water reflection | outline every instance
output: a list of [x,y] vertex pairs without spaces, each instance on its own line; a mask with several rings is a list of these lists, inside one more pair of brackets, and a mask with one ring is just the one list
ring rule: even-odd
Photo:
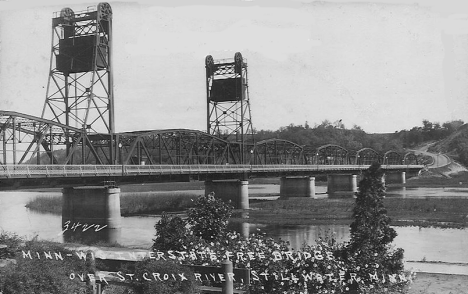
[[[47,213],[38,213],[30,210],[25,207],[26,203],[36,197],[41,193],[23,192],[16,192],[0,192],[0,230],[17,233],[16,234],[32,239],[37,236],[40,239],[45,239],[57,242],[63,242],[63,238],[61,234],[61,216]],[[58,196],[62,194],[58,193],[42,193],[43,195],[49,195]]]
[[[468,263],[468,230],[452,229],[426,228],[412,227],[394,227],[398,235],[392,245],[405,249],[405,259],[415,261],[441,261],[451,263]],[[250,232],[254,233],[258,227],[269,236],[278,239],[289,241],[290,247],[297,250],[301,248],[304,243],[314,245],[318,239],[332,236],[338,242],[350,241],[349,225],[322,225],[318,226],[310,225],[303,225],[291,226],[250,224]]]

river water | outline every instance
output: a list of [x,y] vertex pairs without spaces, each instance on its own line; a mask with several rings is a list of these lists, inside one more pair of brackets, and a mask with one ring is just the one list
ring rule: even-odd
[[[468,263],[468,229],[450,229],[407,227],[395,227],[398,235],[394,242],[395,246],[405,249],[405,261],[437,261],[449,263]],[[65,241],[62,232],[62,221],[61,216],[45,213],[39,213],[31,211],[24,206],[29,200],[42,195],[52,195],[61,196],[60,192],[50,193],[9,191],[0,193],[0,230],[11,232],[30,238],[35,237],[42,239],[60,242]],[[339,242],[349,240],[349,228],[345,225],[311,225],[289,226],[250,224],[244,224],[243,229],[252,233],[259,229],[265,232],[269,236],[289,241],[292,248],[299,249],[304,242],[312,244],[321,236],[332,233]],[[130,247],[150,248],[154,235],[154,224],[160,219],[157,215],[144,217],[122,217],[122,227],[118,243]],[[387,190],[387,197],[468,197],[468,189],[442,188],[430,188],[403,189]],[[268,197],[275,198],[279,191],[279,185],[250,185],[249,192],[253,197]],[[317,197],[328,197],[325,193],[326,187],[317,186]]]

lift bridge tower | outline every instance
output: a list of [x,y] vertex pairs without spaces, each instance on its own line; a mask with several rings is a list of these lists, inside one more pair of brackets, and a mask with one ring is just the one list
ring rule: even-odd
[[214,135],[231,142],[238,142],[241,163],[246,163],[248,157],[253,150],[253,131],[251,117],[250,104],[248,92],[248,85],[247,64],[241,53],[236,52],[233,60],[229,59],[214,60],[211,55],[206,56],[205,60],[206,76],[207,100],[207,131],[210,135]]
[[[112,63],[112,13],[111,6],[107,3],[100,3],[95,7],[90,7],[85,11],[75,12],[68,7],[55,14],[52,20],[52,45],[49,76],[45,103],[43,108],[42,117],[73,127],[81,129],[88,139],[94,137],[96,141],[101,141],[108,149],[109,163],[114,162],[113,147],[115,129],[114,122],[114,105]],[[68,155],[73,144],[73,134],[66,133],[64,142]]]

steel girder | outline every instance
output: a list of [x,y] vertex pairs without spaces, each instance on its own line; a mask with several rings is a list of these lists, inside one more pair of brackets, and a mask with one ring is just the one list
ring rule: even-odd
[[331,165],[345,165],[349,164],[349,156],[348,151],[344,148],[338,145],[328,144],[317,148],[316,156],[317,160],[316,164]]
[[390,150],[390,151],[385,152],[383,156],[383,160],[382,164],[385,165],[398,165],[402,164],[402,156],[398,152]]
[[360,165],[366,165],[371,164],[375,162],[382,163],[382,158],[378,152],[371,148],[362,148],[356,152],[356,156],[355,160],[356,160],[355,164]]
[[119,151],[119,161],[123,164],[169,164],[173,165],[202,164],[240,164],[240,146],[236,143],[231,143],[219,138],[200,131],[181,129],[173,129],[169,130],[158,130],[145,132],[121,133],[117,135]]
[[268,139],[256,143],[253,151],[254,155],[254,161],[250,164],[304,164],[305,160],[303,154],[303,147],[292,142],[286,140],[276,139]]

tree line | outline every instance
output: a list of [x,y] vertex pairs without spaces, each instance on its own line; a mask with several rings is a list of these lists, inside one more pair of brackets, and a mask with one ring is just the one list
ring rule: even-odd
[[277,131],[265,130],[255,131],[255,141],[258,142],[262,140],[273,138],[281,139],[290,141],[300,145],[306,145],[314,147],[319,147],[328,144],[335,144],[343,147],[349,150],[358,150],[366,147],[371,148],[379,152],[384,152],[390,150],[401,152],[405,149],[412,148],[425,142],[440,140],[447,137],[461,127],[465,123],[461,120],[455,120],[446,122],[442,124],[425,120],[422,121],[422,126],[416,126],[408,130],[403,130],[392,133],[378,134],[371,134],[367,133],[360,127],[355,125],[351,128],[346,128],[341,120],[333,122],[325,119],[323,122],[312,127],[307,122],[303,125],[297,125],[291,124],[284,127],[280,127]]

